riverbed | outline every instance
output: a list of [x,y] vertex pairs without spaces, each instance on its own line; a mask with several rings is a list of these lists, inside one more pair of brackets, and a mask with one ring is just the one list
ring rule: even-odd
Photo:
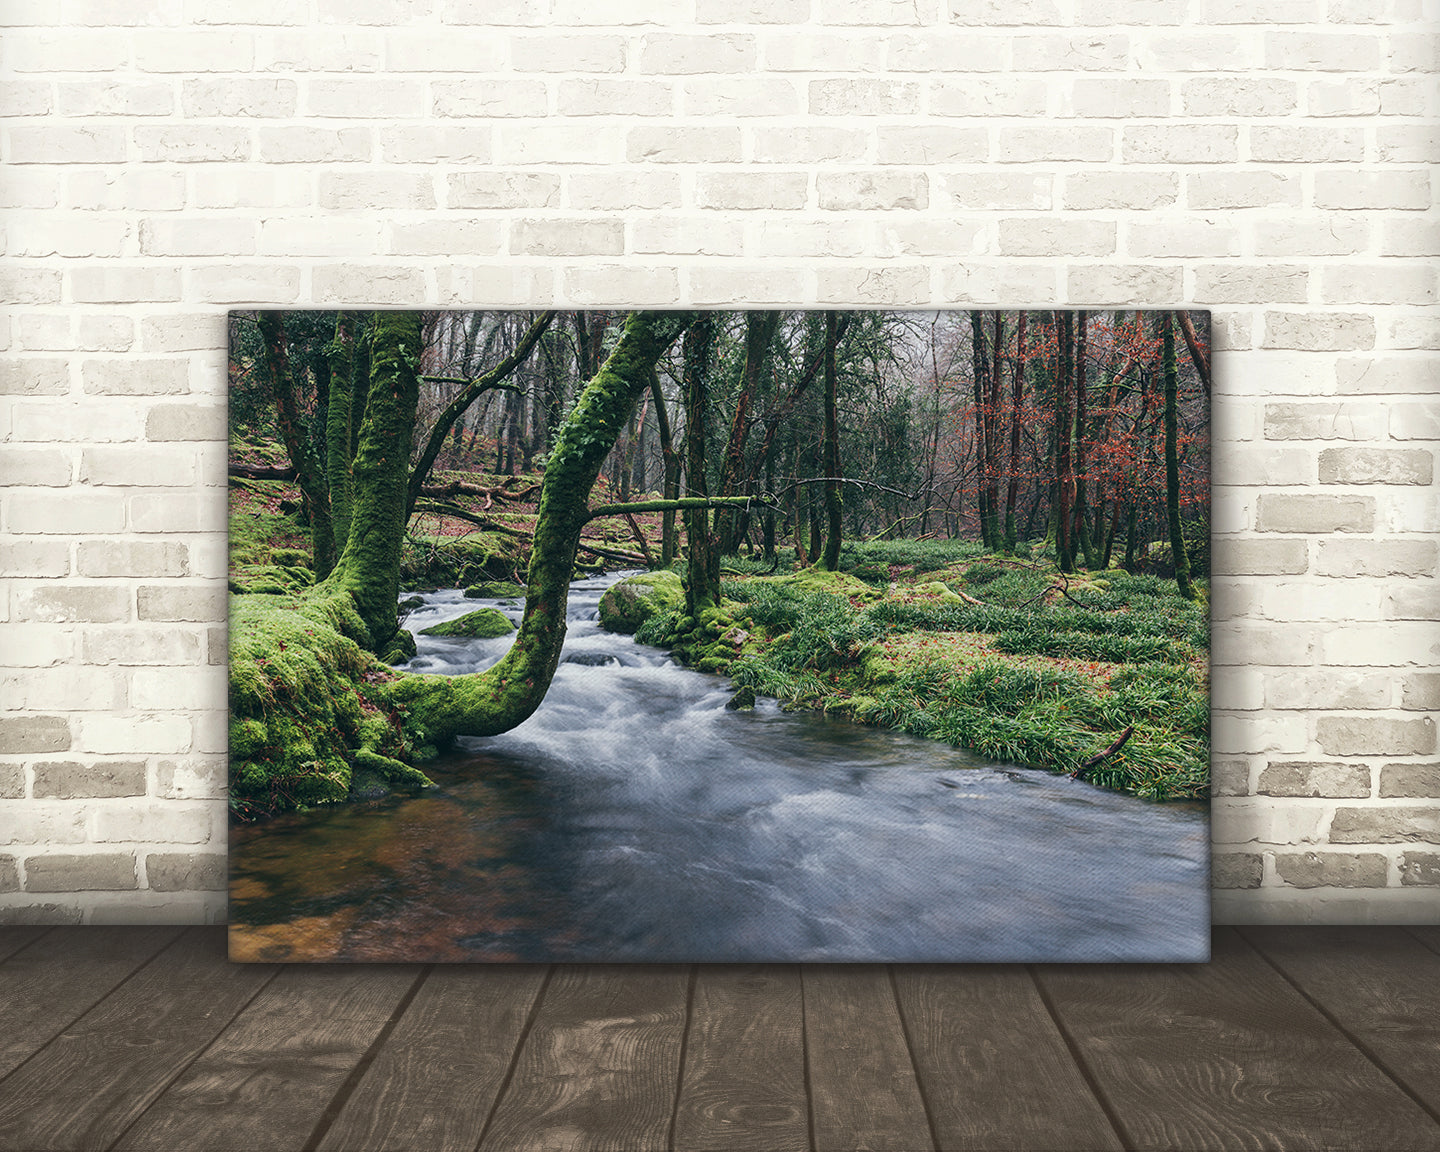
[[[730,680],[684,669],[663,652],[599,629],[596,605],[612,574],[572,584],[563,661],[541,708],[525,724],[499,737],[471,741],[425,769],[441,786],[432,792],[288,815],[232,833],[231,948],[235,959],[406,961],[1200,961],[1209,957],[1209,805],[1145,801],[1047,772],[996,763],[939,743],[760,701],[753,712],[729,712]],[[483,669],[499,659],[511,641],[420,638],[410,670],[453,675]],[[412,632],[488,605],[519,621],[519,602],[464,599],[459,589],[428,594],[404,623]]]

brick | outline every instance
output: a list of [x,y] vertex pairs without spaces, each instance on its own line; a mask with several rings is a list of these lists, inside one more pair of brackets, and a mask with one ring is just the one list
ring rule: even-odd
[[1071,83],[1067,106],[1070,114],[1084,118],[1124,119],[1134,117],[1161,117],[1169,115],[1171,86],[1168,80],[1156,79],[1107,78],[1079,78]]
[[439,301],[446,305],[468,305],[529,307],[537,300],[550,301],[556,292],[555,275],[553,269],[512,264],[507,266],[490,262],[479,266],[447,264],[436,269],[435,276]]
[[[48,540],[22,540],[0,541],[0,573],[11,579],[19,577],[46,578],[62,577],[70,574],[70,551],[68,542]],[[0,483],[6,483],[1,474]]]
[[1388,618],[1398,620],[1420,620],[1431,621],[1440,620],[1440,586],[1432,582],[1426,582],[1418,586],[1395,588],[1386,599]]
[[817,272],[817,299],[822,304],[848,305],[853,304],[899,306],[928,303],[931,299],[930,274],[928,267],[891,266],[878,268],[869,265],[855,268],[828,266]]
[[1369,532],[1374,530],[1375,507],[1373,498],[1295,494],[1265,493],[1258,500],[1257,531],[1310,533],[1343,532]]
[[[1269,670],[1265,676],[1264,702],[1268,708],[1305,710],[1328,709],[1369,710],[1389,707],[1392,697],[1392,679],[1388,674],[1364,671],[1349,671],[1339,668],[1327,668],[1321,671],[1305,670]],[[1296,618],[1305,616],[1302,610]]]
[[1065,23],[1058,7],[1050,0],[949,0],[949,16],[953,23],[987,27],[1057,25]]
[[1216,478],[1223,477],[1225,483],[1246,486],[1274,486],[1307,484],[1313,474],[1312,455],[1307,450],[1258,445],[1241,449],[1229,449],[1217,457]]
[[750,170],[742,173],[726,173],[702,174],[697,177],[695,201],[699,207],[736,210],[764,209],[773,210],[800,209],[805,207],[808,201],[809,175],[803,172],[791,173]]
[[1179,179],[1175,173],[1128,171],[1121,172],[1083,172],[1064,176],[1063,199],[1065,207],[1080,210],[1116,208],[1146,210],[1173,206],[1178,199]]
[[873,170],[861,172],[821,172],[816,178],[819,207],[824,210],[888,210],[925,209],[929,203],[928,179],[924,174]]
[[1194,298],[1197,303],[1214,304],[1304,302],[1308,296],[1309,270],[1303,266],[1274,265],[1255,267],[1216,265],[1205,265],[1196,269]]
[[117,257],[123,255],[132,229],[128,221],[121,219],[76,217],[73,213],[67,219],[12,215],[7,232],[6,255],[21,258],[72,257]]
[[255,225],[249,220],[218,221],[212,220],[153,219],[140,222],[140,251],[147,256],[214,256],[253,255],[255,251]]
[[226,887],[227,871],[227,857],[217,853],[151,853],[146,855],[145,866],[148,885],[151,890],[167,892],[201,890],[222,890]]
[[810,81],[808,87],[808,111],[813,116],[879,116],[912,115],[919,105],[922,89],[917,82],[856,77]]
[[[899,256],[936,256],[953,257],[956,253],[976,251],[986,226],[979,220],[953,221],[938,221],[931,219],[890,218],[874,223],[875,245],[869,254],[881,258]],[[844,251],[838,245],[824,254],[859,256],[866,253],[863,246],[853,251]]]
[[1253,227],[1256,255],[1271,257],[1308,257],[1328,255],[1349,255],[1361,251],[1369,242],[1370,231],[1368,223],[1362,219],[1341,215],[1306,215],[1285,219],[1258,221]]
[[43,128],[15,126],[9,129],[8,164],[111,164],[124,162],[126,153],[125,135],[122,129],[106,126],[76,125],[53,125]]
[[1382,888],[1386,886],[1388,867],[1387,857],[1378,853],[1365,853],[1310,852],[1296,854],[1282,853],[1275,856],[1276,871],[1285,883],[1298,888],[1332,887],[1359,888]]
[[1364,765],[1318,762],[1292,762],[1271,762],[1260,774],[1257,793],[1263,795],[1294,797],[1347,798],[1369,797],[1371,793],[1370,770]]
[[95,853],[79,855],[51,854],[29,857],[26,862],[26,890],[30,892],[79,892],[132,890],[138,887],[135,872],[136,862],[133,853]]
[[611,172],[577,173],[569,177],[566,192],[566,204],[573,209],[605,210],[674,208],[679,206],[682,196],[680,174],[671,171],[643,172],[621,169]]
[[[1040,79],[980,76],[968,78],[963,82],[947,82],[942,79],[931,82],[929,103],[931,117],[955,117],[980,118],[997,116],[1020,117],[1041,117],[1047,114],[1049,106],[1049,91],[1047,85]],[[973,52],[982,51],[998,62],[999,54],[988,44],[984,47],[960,51],[957,56],[948,57],[954,66],[967,59],[973,60]],[[962,66],[975,68],[972,62]],[[892,45],[892,68],[894,50]]]
[[1354,264],[1324,269],[1321,274],[1322,298],[1326,303],[1432,304],[1436,294],[1436,274],[1430,263],[1392,262],[1374,265]]
[[141,585],[137,590],[138,619],[145,621],[181,622],[188,621],[204,622],[224,619],[226,612],[225,587],[169,585]]
[[339,214],[327,218],[283,217],[261,221],[258,249],[261,253],[297,258],[304,256],[343,256],[353,258],[360,253],[377,254],[381,251],[382,222],[379,218],[362,222]]
[[[315,180],[310,170],[291,166],[257,165],[217,165],[199,167],[191,171],[189,207],[203,209],[264,208],[313,209],[315,201]],[[196,269],[198,273],[209,269]]]
[[1433,453],[1422,450],[1398,450],[1359,448],[1322,449],[1319,459],[1319,481],[1323,484],[1361,484],[1428,485],[1433,482]]
[[1241,844],[1252,842],[1268,844],[1311,844],[1323,841],[1322,827],[1326,814],[1326,809],[1298,804],[1278,805],[1271,799],[1248,800],[1236,798],[1226,801],[1222,809],[1217,806],[1212,823],[1212,836],[1216,844]]
[[1185,113],[1190,116],[1245,117],[1266,117],[1287,115],[1296,111],[1298,100],[1296,83],[1288,79],[1244,76],[1218,76],[1184,80],[1181,86],[1181,101]]
[[[908,40],[904,34],[883,39],[877,36],[861,37],[825,34],[803,24],[798,32],[774,33],[763,38],[765,71],[781,73],[877,72],[882,70],[883,47],[889,43],[891,56],[890,71],[909,71],[903,61],[903,50],[896,48]],[[930,71],[928,65],[917,70]]]
[[1211,762],[1211,796],[1243,796],[1248,794],[1249,763],[1245,760],[1226,760]]
[[1175,164],[1232,163],[1238,158],[1238,129],[1235,125],[1213,124],[1127,125],[1122,131],[1121,156],[1126,163],[1143,164]]
[[73,470],[69,453],[57,448],[30,448],[7,446],[5,453],[0,458],[0,483],[8,487],[66,487],[71,483]]
[[558,175],[534,172],[488,171],[454,173],[447,176],[447,202],[450,208],[495,208],[553,207],[559,202],[561,182]]
[[1212,662],[1216,667],[1234,665],[1305,666],[1315,663],[1316,645],[1312,631],[1289,624],[1283,626],[1245,622],[1239,625],[1212,626]]
[[1173,258],[1209,258],[1241,255],[1242,242],[1239,229],[1229,220],[1192,219],[1150,223],[1137,221],[1127,224],[1125,250],[1130,256]]
[[0,855],[0,893],[20,892],[20,882],[17,861],[15,857],[10,855]]
[[797,270],[786,268],[771,268],[744,270],[713,266],[687,269],[689,297],[694,304],[704,306],[752,306],[771,305],[792,306],[804,295],[804,274]]
[[[1247,668],[1234,668],[1227,671],[1225,675],[1214,680],[1211,685],[1211,705],[1214,709],[1228,711],[1251,711],[1263,707],[1265,679],[1259,669]],[[1220,617],[1217,612],[1216,619],[1234,617]]]
[[1291,125],[1272,127],[1253,126],[1249,135],[1250,147],[1249,160],[1262,163],[1288,163],[1359,162],[1365,160],[1365,134],[1361,128],[1339,128],[1332,124],[1311,127]]
[[[59,270],[44,268],[19,268],[11,266],[0,269],[0,296],[10,305],[30,305],[59,303],[63,276]],[[7,173],[7,184],[11,177]]]
[[68,751],[72,744],[69,718],[61,716],[25,715],[21,716],[0,716],[0,754],[18,754]]
[[224,512],[215,502],[188,491],[131,494],[126,501],[128,509],[127,524],[130,530],[137,533],[164,533],[222,531],[225,525]]
[[886,129],[878,138],[876,160],[881,164],[920,164],[925,165],[984,162],[989,151],[988,134],[984,128],[938,124],[919,126],[897,126]]
[[341,267],[316,268],[312,273],[313,294],[316,302],[349,307],[372,305],[412,305],[426,296],[426,278],[422,269],[407,267],[349,265]]
[[1440,763],[1400,763],[1383,765],[1380,771],[1379,795],[1384,798],[1422,798],[1433,799],[1440,798]]
[[564,116],[612,117],[617,116],[653,116],[670,111],[674,105],[673,85],[654,81],[582,78],[562,81],[559,87],[557,105],[559,113]]
[[735,33],[722,33],[699,35],[653,32],[645,34],[641,42],[638,69],[640,73],[671,75],[713,73],[748,73],[754,70],[757,60],[757,42],[754,36]]
[[960,209],[1048,211],[1051,206],[1053,177],[1047,174],[975,171],[947,174],[942,178],[945,195]]
[[785,24],[804,23],[810,14],[810,0],[697,0],[695,17],[698,23],[735,24],[768,23]]
[[116,629],[90,629],[84,633],[82,641],[83,657],[87,663],[130,665],[189,665],[199,663],[202,657],[199,637],[196,633],[172,628],[120,628]]
[[17,619],[42,623],[71,623],[80,622],[103,623],[122,622],[130,618],[130,594],[127,588],[108,585],[42,585],[26,589],[16,589],[14,612]]
[[1124,71],[1131,61],[1131,47],[1129,37],[1123,34],[1104,34],[1077,31],[1062,35],[1036,35],[1016,34],[1011,38],[1012,67],[1015,72],[1080,71]]
[[208,666],[204,669],[144,667],[133,669],[129,675],[131,702],[135,707],[146,710],[195,709],[223,709],[225,698],[225,677],[223,669]]
[[1004,255],[1023,256],[1103,256],[1115,252],[1117,227],[1113,221],[1067,218],[1035,217],[1003,219],[999,223],[999,252]]
[[1318,547],[1316,573],[1323,576],[1356,577],[1429,576],[1436,574],[1437,546],[1433,541],[1395,539],[1358,541],[1322,540]]
[[433,182],[429,173],[389,172],[354,172],[332,171],[320,173],[319,202],[322,208],[373,211],[390,208],[430,209],[435,206]]
[[1427,754],[1436,751],[1435,722],[1428,717],[1417,719],[1394,719],[1383,717],[1345,716],[1322,716],[1317,719],[1317,740],[1322,750],[1329,755],[1349,756]]
[[10,706],[31,711],[68,712],[121,709],[127,705],[127,687],[125,675],[113,670],[66,666],[28,670],[14,676],[5,693]]
[[146,414],[145,438],[153,442],[194,441],[214,441],[223,439],[225,424],[225,409],[221,407],[187,404],[162,404],[151,407]]
[[489,119],[503,117],[542,117],[547,111],[547,87],[541,80],[518,80],[511,78],[491,80],[468,79],[461,81],[434,81],[431,86],[433,115],[443,117],[483,117]]
[[1392,312],[1385,315],[1385,322],[1381,340],[1390,347],[1397,349],[1419,349],[1440,350],[1440,316],[1428,312]]
[[518,254],[557,256],[594,255],[620,255],[624,250],[624,225],[621,221],[546,218],[518,221],[511,227],[511,252]]
[[243,161],[249,158],[252,146],[251,131],[247,128],[218,125],[139,125],[133,129],[134,142],[142,161],[158,163],[173,162],[189,163]]
[[[50,114],[55,107],[49,82],[39,81],[8,80],[0,82],[0,108],[7,117],[42,116]],[[62,85],[62,90],[69,85]]]
[[820,0],[818,18],[825,26],[864,25],[904,25],[933,24],[937,17],[935,0]]
[[121,715],[96,712],[82,717],[76,752],[104,755],[171,755],[189,752],[194,741],[194,728],[190,717],[174,713],[163,715]]
[[4,640],[4,662],[10,668],[25,668],[46,667],[67,662],[73,657],[74,639],[69,629],[60,629],[50,625],[36,625],[6,622],[0,625]]
[[1269,70],[1328,71],[1346,73],[1377,71],[1380,65],[1380,40],[1377,36],[1334,33],[1292,32],[1266,32],[1265,37],[1264,63]]
[[1102,266],[1070,266],[1067,275],[1067,301],[1077,305],[1106,304],[1119,306],[1144,304],[1167,305],[1183,299],[1181,269],[1149,265],[1106,265]]
[[1212,857],[1211,876],[1211,886],[1217,889],[1252,889],[1260,887],[1263,874],[1263,857],[1258,853],[1217,853]]
[[132,266],[121,268],[101,268],[95,267],[77,268],[70,272],[72,296],[77,303],[114,303],[118,304],[177,301],[180,295],[181,277],[178,269],[162,266]]
[[77,906],[71,907],[49,902],[0,907],[0,924],[65,924],[76,925],[80,924],[85,914],[85,910]]
[[446,0],[442,8],[442,16],[447,24],[518,25],[543,25],[549,18],[549,5],[543,0]]
[[34,763],[34,782],[32,794],[35,798],[104,798],[145,795],[146,790],[146,767],[143,761],[119,762],[98,761],[89,763],[67,761],[41,762]]
[[228,769],[226,758],[192,758],[158,761],[156,767],[156,795],[174,799],[217,799],[226,797],[228,788]]
[[97,806],[92,817],[93,839],[98,842],[167,842],[183,844],[204,843],[210,839],[212,822],[208,805],[172,802],[158,804],[113,806]]
[[1187,29],[1179,33],[1153,32],[1138,39],[1133,56],[1145,72],[1255,73],[1260,71],[1260,46],[1253,35]]
[[1431,207],[1432,201],[1428,171],[1424,169],[1413,170],[1390,167],[1382,171],[1358,170],[1317,170],[1314,177],[1314,203],[1316,207],[1326,209],[1365,210],[1393,209],[1402,210],[1423,210]]
[[139,396],[181,394],[189,391],[189,361],[184,359],[127,358],[112,360],[88,360],[82,363],[81,370],[83,391],[88,395]]
[[[296,31],[281,29],[268,32],[260,40],[260,51],[254,71],[286,73],[376,73],[387,67],[386,52],[393,40],[402,39],[397,29],[386,35],[364,29],[339,27],[312,27]],[[470,49],[470,58],[483,60],[490,45],[451,35],[444,43],[452,46],[462,44]],[[448,60],[432,59],[430,67],[437,71],[447,70]],[[389,71],[404,71],[399,65],[390,62]],[[308,13],[300,22],[308,20]]]
[[1106,162],[1113,158],[1115,130],[1111,127],[1095,126],[1039,127],[1001,123],[993,159],[1000,163],[1021,163],[1073,161]]
[[1403,217],[1384,221],[1382,225],[1379,251],[1382,256],[1393,256],[1408,257],[1440,255],[1440,219]]
[[1410,164],[1432,164],[1440,159],[1440,133],[1431,125],[1398,124],[1382,126],[1377,129],[1377,150],[1381,163]]
[[1387,428],[1387,414],[1385,408],[1373,404],[1335,402],[1331,403],[1287,403],[1267,404],[1264,408],[1264,435],[1268,440],[1371,440],[1383,438]]
[[297,107],[297,86],[294,80],[226,77],[219,79],[190,79],[183,82],[181,92],[182,109],[186,118],[290,117],[294,115]]
[[1052,266],[1037,267],[1009,265],[995,266],[967,262],[945,271],[942,293],[946,299],[959,303],[985,304],[1012,307],[1025,303],[1033,305],[1052,304],[1061,299],[1057,286],[1057,272]]
[[309,126],[289,125],[260,128],[257,134],[257,159],[268,164],[309,164],[369,160],[372,149],[372,134],[368,128],[350,128],[332,129]]
[[834,163],[853,162],[864,158],[868,145],[867,133],[859,130],[839,127],[788,126],[784,128],[755,128],[751,138],[751,159],[758,163]]
[[1405,843],[1410,842],[1440,843],[1440,807],[1431,805],[1407,807],[1338,808],[1331,825],[1330,842],[1338,844]]
[[564,278],[566,294],[577,303],[605,306],[621,299],[648,306],[672,304],[679,299],[678,272],[673,268],[649,268],[626,264],[567,268]]
[[1414,673],[1407,676],[1402,683],[1402,707],[1406,709],[1427,711],[1440,710],[1440,673]]
[[746,249],[747,254],[762,256],[824,256],[856,258],[868,254],[868,230],[863,222],[850,220],[813,222],[766,219],[761,218],[750,233]]
[[225,318],[210,313],[146,317],[142,322],[141,341],[143,349],[153,352],[211,351],[223,345],[225,340]]
[[430,107],[425,86],[418,80],[405,77],[391,78],[365,77],[314,78],[309,81],[304,109],[309,117],[393,120],[422,118],[428,114]]
[[509,46],[511,67],[518,72],[569,72],[608,73],[624,71],[626,39],[618,35],[599,35],[557,34],[553,32],[537,36],[522,35],[511,37]]
[[[684,115],[710,117],[770,117],[795,115],[801,111],[801,96],[794,82],[784,78],[763,78],[745,79],[729,77],[719,80],[705,78],[686,81],[683,86]],[[648,115],[669,105],[655,103],[645,110]]]
[[1300,180],[1293,173],[1239,170],[1235,171],[1189,173],[1186,177],[1186,197],[1190,208],[1198,210],[1279,207],[1295,207],[1300,204],[1302,191]]
[[1406,852],[1400,858],[1399,865],[1402,886],[1433,886],[1440,885],[1440,853]]
[[632,129],[626,137],[626,157],[633,162],[658,163],[709,163],[738,161],[741,157],[741,137],[739,129],[726,126],[662,127]]

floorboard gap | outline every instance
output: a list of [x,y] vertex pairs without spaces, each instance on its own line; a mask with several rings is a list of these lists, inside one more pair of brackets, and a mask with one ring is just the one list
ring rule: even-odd
[[1024,965],[1040,999],[1061,1037],[1072,1059],[1099,1106],[1106,1117],[1125,1152],[1135,1152],[1136,1145],[1070,1033],[1033,965]]
[[886,971],[889,985],[907,1054],[910,1060],[918,1097],[919,1097],[932,1145],[933,1152],[940,1152],[941,1146],[931,1105],[916,1056],[909,1024],[905,1014],[898,989],[898,983],[894,965],[886,965]]
[[666,1148],[671,1152],[675,1152],[679,1105],[681,1100],[689,1041],[694,1009],[694,997],[698,979],[698,964],[691,964],[689,970],[687,984],[685,1016],[679,1050],[675,1092],[666,1141]]
[[1440,1126],[1440,1113],[1414,1092],[1390,1070],[1377,1054],[1360,1038],[1343,1025],[1335,1016],[1316,1000],[1254,941],[1240,927],[1234,927],[1232,931],[1349,1042],[1376,1068],[1406,1096]]
[[477,1152],[484,1142],[515,1075],[520,1059],[537,1018],[557,965],[551,963],[546,971],[516,1042],[515,1048],[475,1144]]

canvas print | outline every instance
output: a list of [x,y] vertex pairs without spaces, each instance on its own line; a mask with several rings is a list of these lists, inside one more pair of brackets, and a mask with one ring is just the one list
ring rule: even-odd
[[1198,961],[1208,958],[1209,315],[1183,311],[402,311],[235,311],[229,319],[231,957],[239,961],[619,962]]

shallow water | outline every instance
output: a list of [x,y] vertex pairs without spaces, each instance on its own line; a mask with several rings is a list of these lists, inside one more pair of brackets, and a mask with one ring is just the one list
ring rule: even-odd
[[[998,764],[938,743],[761,702],[753,713],[726,712],[730,681],[680,668],[663,652],[599,630],[595,605],[614,575],[573,584],[563,662],[539,712],[500,738],[463,741],[464,750],[428,767],[440,791],[292,815],[235,832],[232,847],[232,955],[251,959],[787,961],[1198,961],[1209,949],[1208,806],[1194,803],[1154,804],[1047,773]],[[422,638],[410,670],[452,674],[478,670],[498,660],[511,641]],[[518,621],[519,603],[467,600],[454,590],[430,594],[405,623],[413,631],[483,606],[498,606]]]

